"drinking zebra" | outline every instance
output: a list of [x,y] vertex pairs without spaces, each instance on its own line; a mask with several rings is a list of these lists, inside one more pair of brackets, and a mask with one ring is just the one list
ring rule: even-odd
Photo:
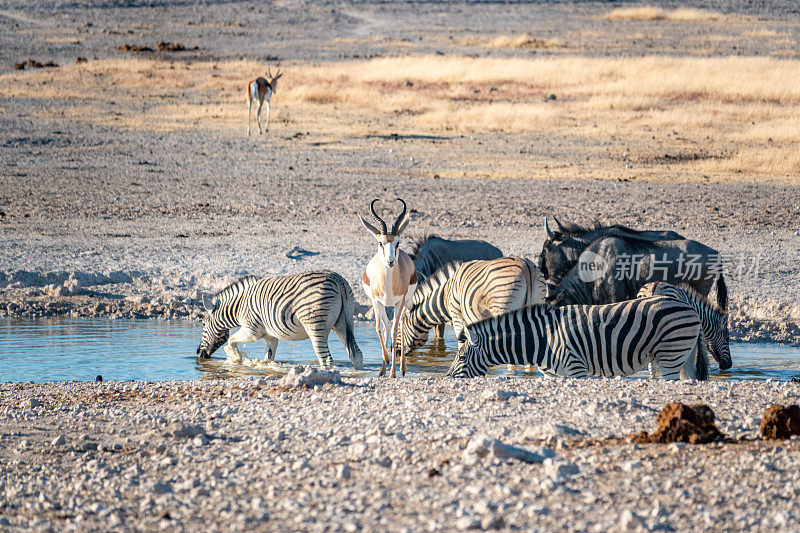
[[[197,354],[202,357],[208,357],[227,341],[226,352],[230,361],[240,363],[246,355],[238,349],[238,344],[265,339],[267,346],[265,361],[274,361],[278,340],[300,340],[309,338],[322,368],[333,368],[333,360],[328,347],[328,337],[332,328],[344,344],[354,368],[361,369],[363,365],[363,356],[355,341],[353,321],[355,302],[351,287],[342,276],[334,272],[322,270],[280,277],[266,277],[246,276],[213,295],[209,305],[203,300],[208,313],[204,321],[204,330]],[[229,338],[229,331],[236,326],[242,327]]]
[[503,257],[493,260],[457,261],[446,264],[418,285],[413,297],[411,306],[404,319],[401,328],[401,341],[404,350],[408,351],[422,346],[426,340],[430,329],[441,323],[452,322],[457,338],[461,335],[466,325],[528,305],[544,302],[545,294],[544,280],[538,268],[531,260],[514,257]]
[[643,286],[639,291],[636,298],[648,297],[656,295],[668,296],[691,304],[699,316],[701,321],[702,335],[708,351],[714,358],[722,370],[729,369],[732,365],[729,343],[729,334],[727,322],[728,314],[701,294],[696,291],[687,284],[673,285],[663,282],[652,282]]
[[471,377],[484,375],[490,366],[502,364],[535,365],[545,374],[567,377],[601,376],[606,377],[631,375],[653,362],[665,379],[678,379],[688,358],[696,347],[702,348],[699,338],[701,330],[700,318],[691,304],[666,296],[653,296],[618,303],[594,306],[580,305],[554,307],[544,304],[527,307],[467,326],[463,345],[448,372],[449,377]]

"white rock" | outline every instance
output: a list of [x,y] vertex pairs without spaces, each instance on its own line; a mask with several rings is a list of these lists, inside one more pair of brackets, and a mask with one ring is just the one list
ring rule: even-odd
[[628,509],[623,511],[619,522],[620,526],[620,530],[625,531],[634,531],[640,528],[645,528],[645,523],[643,519]]
[[506,401],[512,397],[518,395],[515,392],[498,389],[491,389],[483,392],[480,396],[480,401]]
[[321,386],[328,383],[335,384],[341,383],[341,376],[339,370],[320,370],[311,366],[299,365],[292,368],[280,381],[280,385],[289,388],[300,388],[298,387],[312,388],[316,386]]
[[59,435],[58,437],[54,439],[51,443],[52,446],[61,446],[65,444],[66,444],[66,439],[64,435]]
[[340,479],[346,480],[350,478],[351,474],[351,468],[347,465],[341,464],[336,467],[336,477]]
[[484,435],[478,435],[470,440],[463,453],[462,461],[466,464],[475,464],[479,459],[488,455],[501,459],[514,459],[529,463],[540,463],[549,458],[555,457],[555,452],[551,449],[542,447],[524,448],[507,445],[496,439],[493,439]]
[[540,440],[561,437],[575,437],[582,436],[583,432],[567,426],[553,423],[544,423],[533,426],[527,429],[524,435],[526,438]]
[[578,474],[580,470],[578,466],[571,462],[549,458],[544,461],[545,471],[548,476],[553,478],[560,477],[567,477]]

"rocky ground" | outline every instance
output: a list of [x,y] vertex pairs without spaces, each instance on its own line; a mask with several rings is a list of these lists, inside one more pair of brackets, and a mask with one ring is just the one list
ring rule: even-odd
[[[153,530],[442,531],[464,529],[609,531],[614,530],[796,530],[800,523],[800,441],[762,441],[757,433],[761,416],[772,403],[797,403],[800,385],[786,382],[709,383],[613,380],[427,379],[394,380],[354,379],[306,388],[293,386],[304,376],[298,372],[285,381],[270,379],[159,383],[0,384],[0,524],[5,530],[89,530],[124,528]],[[603,440],[655,429],[655,416],[665,403],[676,401],[711,405],[720,431],[737,443],[685,444],[629,444],[623,439]]]

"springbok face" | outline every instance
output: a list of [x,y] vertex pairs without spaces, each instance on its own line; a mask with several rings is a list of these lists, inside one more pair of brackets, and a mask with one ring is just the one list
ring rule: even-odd
[[376,199],[372,201],[370,208],[373,217],[380,226],[380,230],[368,222],[359,215],[360,220],[365,227],[376,239],[378,243],[378,252],[384,264],[388,268],[392,268],[397,262],[400,238],[408,223],[407,209],[406,204],[401,198],[396,199],[403,204],[403,210],[397,218],[390,231],[388,229],[385,221],[378,216],[374,209],[374,204],[380,200]]
[[204,358],[208,358],[221,346],[227,342],[229,335],[229,329],[219,324],[215,317],[215,311],[206,307],[207,313],[203,323],[204,327],[201,342],[197,349],[197,355]]

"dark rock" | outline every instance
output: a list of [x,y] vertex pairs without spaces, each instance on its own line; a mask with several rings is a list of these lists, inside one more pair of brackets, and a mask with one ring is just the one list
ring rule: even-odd
[[118,50],[122,51],[137,52],[151,52],[154,50],[148,46],[134,45],[125,44],[118,47]]
[[25,68],[25,63],[15,63],[14,65],[14,69],[17,70],[24,70]]
[[157,49],[161,51],[170,51],[168,52],[182,51],[186,50],[185,46],[179,43],[163,42],[164,41],[157,43]]
[[721,433],[714,423],[715,416],[711,408],[705,405],[686,405],[680,402],[673,402],[665,406],[657,417],[657,431],[651,435],[644,432],[634,437],[635,442],[649,442],[668,443],[672,442],[705,443],[711,442],[722,437]]
[[96,382],[101,382],[103,381],[103,377],[101,375],[97,375],[95,379]]
[[76,64],[86,63],[88,62],[87,58],[83,57],[77,57],[75,61]]
[[773,405],[766,410],[761,422],[760,429],[762,436],[766,439],[787,439],[794,435],[800,435],[800,406],[796,405],[782,406],[784,405]]

